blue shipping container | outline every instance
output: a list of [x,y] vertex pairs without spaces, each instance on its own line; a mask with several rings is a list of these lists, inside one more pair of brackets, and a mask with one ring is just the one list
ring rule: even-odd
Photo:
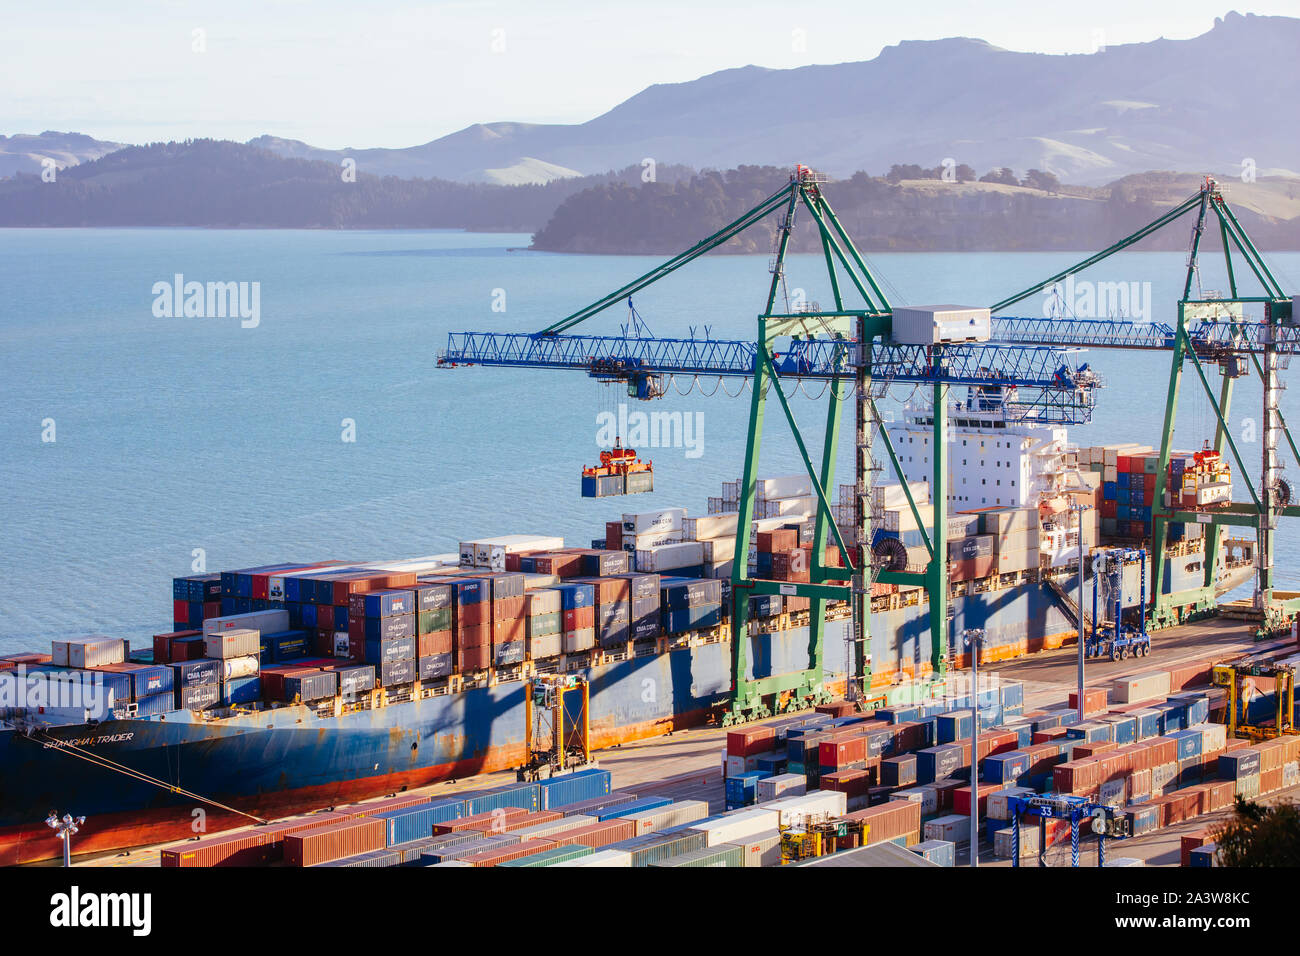
[[540,810],[540,786],[536,783],[528,784],[512,784],[493,789],[465,798],[466,817],[502,808],[518,808],[530,811]]
[[225,705],[253,703],[261,698],[261,692],[260,677],[256,676],[233,678],[223,681],[221,685],[221,700]]
[[430,838],[434,824],[462,818],[465,814],[465,801],[456,799],[443,799],[417,805],[413,807],[370,815],[384,822],[387,846],[392,846]]
[[629,802],[603,809],[596,815],[596,819],[601,822],[612,819],[649,811],[670,805],[673,801],[669,798],[651,797],[645,797]]
[[606,795],[611,792],[611,776],[608,770],[590,769],[577,771],[548,779],[539,783],[540,793],[540,809],[549,810],[586,800]]

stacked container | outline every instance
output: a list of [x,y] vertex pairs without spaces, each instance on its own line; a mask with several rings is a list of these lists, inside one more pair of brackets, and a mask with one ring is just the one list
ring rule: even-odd
[[525,591],[524,606],[526,617],[526,652],[529,659],[540,660],[557,656],[562,652],[562,612],[560,591],[552,588]]
[[596,639],[601,647],[618,647],[626,644],[631,638],[630,580],[626,577],[597,577],[572,579],[575,584],[585,584],[592,586],[594,597]]
[[491,601],[491,584],[486,578],[455,578],[449,580],[455,593],[455,610],[454,614],[456,669],[459,673],[473,673],[487,669],[491,663],[492,634]]
[[375,666],[378,683],[386,687],[409,684],[417,679],[417,635],[416,592],[412,590],[393,589],[351,594],[349,606],[349,657],[355,661],[364,661]]
[[596,623],[595,590],[591,584],[566,583],[559,587],[561,609],[562,651],[567,654],[590,650],[596,646]]
[[664,632],[671,635],[716,627],[722,623],[722,581],[715,579],[697,579],[673,577],[665,577],[660,579],[660,600],[662,612],[662,627]]

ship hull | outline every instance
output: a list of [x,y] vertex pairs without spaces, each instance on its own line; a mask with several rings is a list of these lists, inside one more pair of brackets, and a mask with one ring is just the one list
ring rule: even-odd
[[[87,817],[75,840],[78,852],[97,852],[185,838],[249,823],[251,816],[266,819],[517,766],[525,758],[525,684],[515,681],[323,718],[302,707],[285,707],[210,720],[183,712],[154,717],[47,729],[44,737],[0,730],[0,864],[28,863],[58,855],[61,846],[43,822],[51,809]],[[703,724],[726,703],[731,686],[731,643],[720,641],[595,666],[583,672],[590,682],[590,743],[597,749]],[[979,627],[987,633],[983,661],[1006,660],[1061,645],[1074,637],[1073,624],[1045,584],[1030,582],[953,599],[953,633]],[[928,606],[919,599],[914,604],[873,610],[871,625],[871,672],[875,686],[930,672]],[[808,666],[808,628],[786,626],[751,638],[745,674],[759,678],[802,670]],[[824,636],[825,677],[828,688],[842,688],[851,663],[848,620],[828,621]],[[185,792],[175,792],[96,763],[106,759]],[[961,667],[965,656],[950,646],[949,658]]]

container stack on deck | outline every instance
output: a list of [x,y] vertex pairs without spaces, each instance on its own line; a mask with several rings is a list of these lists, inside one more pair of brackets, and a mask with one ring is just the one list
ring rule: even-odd
[[[1154,514],[1160,511],[1159,505],[1187,509],[1230,503],[1232,492],[1231,475],[1225,461],[1215,452],[1172,452],[1166,476],[1167,501],[1159,503],[1155,501],[1156,482],[1159,470],[1159,453],[1153,448],[1133,444],[1116,444],[1079,449],[1079,466],[1101,474],[1101,530],[1105,537],[1128,540],[1150,539]],[[1171,541],[1203,536],[1203,529],[1199,526],[1173,522],[1168,528]]]

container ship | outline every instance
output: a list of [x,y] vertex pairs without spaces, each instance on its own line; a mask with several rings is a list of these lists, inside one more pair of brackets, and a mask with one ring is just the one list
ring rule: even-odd
[[[527,692],[535,673],[575,673],[589,683],[590,743],[597,749],[705,723],[727,706],[732,685],[729,613],[736,554],[739,482],[729,482],[697,517],[678,507],[623,515],[583,548],[538,533],[464,541],[458,552],[400,561],[311,561],[174,578],[172,625],[145,649],[102,634],[54,641],[51,649],[0,658],[0,864],[52,858],[60,849],[44,821],[53,810],[86,816],[77,847],[96,852],[166,841],[461,777],[519,766],[526,758]],[[956,407],[953,414],[948,535],[953,634],[977,626],[987,633],[981,660],[1003,660],[1059,646],[1076,635],[1079,550],[1150,535],[1152,450],[1128,444],[1081,448],[1068,444],[1065,428],[1006,420],[998,412]],[[851,612],[846,602],[828,604],[823,642],[827,691],[864,691],[929,674],[933,663],[925,591],[872,583],[868,672],[855,674]],[[806,582],[817,501],[806,476],[760,478],[746,564],[748,577]],[[926,510],[906,503],[929,503],[926,411],[918,408],[889,429],[908,483],[871,488],[872,554],[903,567],[913,560]],[[746,677],[775,676],[808,668],[810,608],[806,597],[773,595],[751,598]],[[1206,540],[1192,526],[1175,529],[1164,561],[1164,587],[1175,592],[1202,584]],[[1202,455],[1175,455],[1179,493],[1225,495],[1226,469]],[[1246,581],[1253,566],[1244,542],[1223,542],[1214,572],[1219,593]],[[846,485],[834,509],[846,541],[852,542],[857,487]],[[1150,569],[1132,569],[1135,582],[1151,582]],[[948,664],[960,666],[962,655],[951,646]]]

